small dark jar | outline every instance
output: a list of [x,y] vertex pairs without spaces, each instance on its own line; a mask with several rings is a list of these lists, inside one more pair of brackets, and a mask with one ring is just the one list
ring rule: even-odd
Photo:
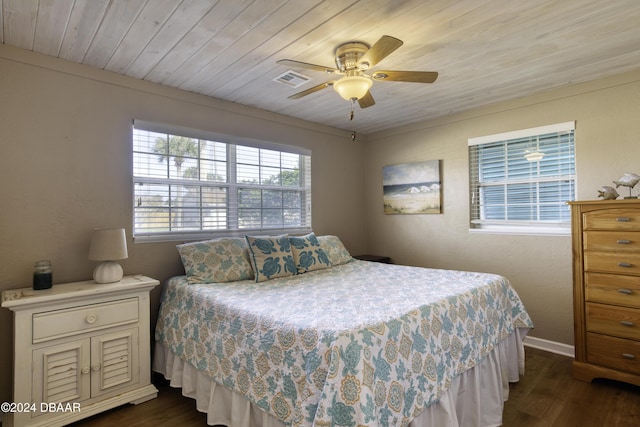
[[33,278],[33,290],[39,290],[48,289],[52,287],[52,269],[51,262],[46,260],[35,262],[35,266]]

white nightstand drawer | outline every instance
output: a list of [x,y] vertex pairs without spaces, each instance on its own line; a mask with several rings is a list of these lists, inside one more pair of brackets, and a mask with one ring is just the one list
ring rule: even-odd
[[89,331],[137,322],[139,317],[138,308],[138,297],[98,304],[88,305],[76,308],[33,314],[33,343],[36,343]]

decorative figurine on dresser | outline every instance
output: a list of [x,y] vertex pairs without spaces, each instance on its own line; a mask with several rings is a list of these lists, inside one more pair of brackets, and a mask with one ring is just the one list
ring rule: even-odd
[[640,175],[633,173],[626,173],[617,180],[613,181],[617,188],[621,186],[629,188],[629,196],[623,198],[627,199],[633,199],[638,197],[632,196],[631,192],[633,188],[640,180]]
[[588,381],[597,378],[606,378],[640,385],[640,199],[621,199],[571,202],[574,297],[575,358],[573,364],[573,378]]
[[58,284],[46,289],[25,288],[2,291],[1,306],[13,311],[14,324],[13,401],[15,407],[3,414],[3,427],[41,426],[45,427],[62,426],[127,403],[138,404],[157,397],[157,389],[151,384],[150,339],[150,291],[159,284],[158,280],[139,275],[126,276],[117,282],[102,284],[92,281]]

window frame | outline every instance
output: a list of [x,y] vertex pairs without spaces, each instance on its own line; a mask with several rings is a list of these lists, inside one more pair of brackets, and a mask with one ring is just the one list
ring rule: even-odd
[[[311,150],[301,147],[242,137],[172,125],[135,119],[131,131],[132,143],[131,147],[132,163],[132,233],[134,242],[160,242],[205,240],[221,237],[242,237],[246,235],[304,234],[312,231],[311,202]],[[226,188],[226,210],[225,214],[226,228],[202,230],[202,212],[206,208],[201,204],[196,209],[200,215],[200,230],[161,231],[157,232],[136,230],[136,185],[151,183],[161,185],[186,185],[201,188]],[[186,137],[197,140],[226,144],[226,182],[194,180],[171,178],[169,173],[163,178],[137,176],[135,158],[136,152],[135,135],[136,130]],[[290,226],[284,224],[272,227],[264,226],[264,221],[260,227],[240,227],[239,222],[240,208],[239,193],[242,189],[247,190],[274,191],[291,191],[300,193],[299,224]],[[254,149],[275,152],[300,156],[299,161],[299,186],[293,186],[239,182],[237,178],[238,161],[237,157],[238,147],[246,148],[250,151]],[[197,158],[198,163],[203,160],[200,149]],[[267,208],[262,204],[259,209],[262,214]],[[261,168],[260,162],[250,165]],[[170,213],[171,206],[166,207]],[[287,209],[283,205],[282,210]]]
[[[561,123],[472,138],[468,138],[469,174],[469,231],[473,233],[536,235],[554,235],[567,236],[571,234],[571,224],[568,205],[566,215],[562,214],[554,220],[541,220],[539,213],[537,219],[523,220],[515,220],[505,219],[493,220],[481,217],[485,214],[486,205],[480,201],[482,188],[489,188],[493,186],[504,185],[504,193],[506,198],[504,206],[505,212],[516,204],[508,203],[508,187],[517,183],[533,185],[537,188],[529,191],[528,195],[534,195],[536,201],[527,205],[532,209],[540,210],[543,204],[540,200],[541,196],[539,185],[545,183],[558,183],[559,188],[563,183],[569,190],[571,196],[564,200],[560,201],[561,193],[556,196],[555,204],[564,203],[575,198],[576,190],[575,120]],[[531,143],[539,144],[539,138],[554,133],[560,138],[566,134],[570,135],[567,152],[562,152],[563,159],[569,156],[570,164],[569,173],[562,171],[563,166],[558,166],[558,174],[550,176],[542,175],[540,163],[533,160],[532,164],[537,163],[537,175],[511,180],[505,177],[500,183],[481,183],[480,178],[480,160],[477,152],[479,145],[487,148],[492,145],[497,146],[504,144],[505,153],[509,153],[509,145],[523,144],[523,140],[527,138],[531,139]],[[510,159],[509,154],[504,154],[503,166],[506,177]]]

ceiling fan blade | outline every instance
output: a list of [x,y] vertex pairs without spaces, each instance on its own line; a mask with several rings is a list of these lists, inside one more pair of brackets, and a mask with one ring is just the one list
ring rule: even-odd
[[374,66],[389,55],[404,43],[400,40],[390,36],[384,35],[372,46],[358,62],[359,64],[368,63],[368,69]]
[[391,81],[411,82],[426,83],[433,83],[438,77],[438,72],[409,71],[377,71],[373,73],[371,77],[375,80],[384,81],[382,80]]
[[284,59],[276,61],[278,64],[287,66],[292,67],[297,67],[302,68],[329,73],[334,73],[338,71],[337,69],[320,65],[313,64],[292,60]]
[[333,85],[333,81],[329,81],[324,83],[323,83],[310,88],[292,95],[287,98],[291,99],[298,99],[305,96],[316,92]]
[[365,95],[359,99],[358,100],[359,106],[362,108],[366,108],[374,105],[375,101],[370,91],[368,91]]

